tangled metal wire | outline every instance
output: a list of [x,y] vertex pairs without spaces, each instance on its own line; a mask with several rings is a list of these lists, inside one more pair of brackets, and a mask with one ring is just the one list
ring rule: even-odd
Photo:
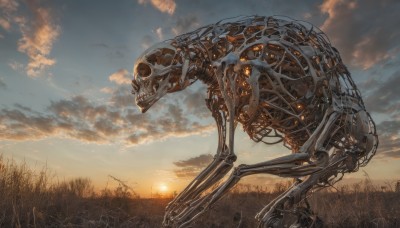
[[[357,171],[360,166],[365,166],[376,152],[378,141],[374,122],[365,108],[359,92],[339,54],[322,31],[308,23],[279,16],[268,17],[258,16],[248,16],[228,19],[198,29],[157,44],[144,52],[138,59],[134,68],[133,92],[136,96],[136,104],[145,112],[159,99],[166,94],[182,90],[198,80],[206,84],[208,88],[207,106],[216,122],[219,140],[217,151],[213,161],[167,206],[163,226],[168,227],[187,227],[206,211],[244,176],[256,174],[271,174],[283,177],[295,178],[293,185],[261,210],[256,217],[259,221],[259,227],[278,227],[282,225],[284,211],[292,210],[299,218],[295,225],[306,227],[316,223],[316,218],[310,209],[306,199],[311,190],[330,186],[341,179],[344,173]],[[236,166],[224,182],[217,184],[231,170],[236,159],[234,151],[234,132],[239,122],[252,140],[269,144],[282,143],[292,150],[292,154],[255,164],[243,164]]]

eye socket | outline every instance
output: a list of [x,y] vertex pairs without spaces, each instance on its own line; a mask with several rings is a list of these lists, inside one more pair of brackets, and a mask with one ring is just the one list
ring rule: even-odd
[[151,72],[151,68],[146,64],[142,63],[139,63],[136,69],[137,72],[140,77],[146,77],[150,76]]
[[171,65],[173,58],[173,56],[172,55],[167,53],[168,54],[165,54],[161,56],[160,55],[157,59],[157,64],[164,65],[162,66],[167,66]]

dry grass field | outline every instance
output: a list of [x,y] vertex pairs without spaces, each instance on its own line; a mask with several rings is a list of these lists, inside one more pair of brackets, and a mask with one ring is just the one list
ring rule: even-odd
[[[119,186],[113,189],[106,188],[100,192],[95,192],[94,188],[89,179],[79,178],[73,180],[56,182],[51,180],[50,176],[45,168],[40,172],[34,171],[24,164],[17,164],[13,161],[7,161],[0,156],[0,227],[122,227],[155,228],[160,227],[163,216],[164,208],[170,199],[164,198],[143,199],[130,188],[117,180]],[[365,181],[354,185],[318,192],[309,199],[313,209],[324,222],[324,227],[400,227],[400,192],[395,190],[393,186],[388,186],[384,189],[377,187],[367,179]],[[238,185],[231,193],[215,205],[213,209],[206,213],[193,227],[197,228],[204,227],[239,227],[257,227],[253,216],[267,203],[285,189],[286,184],[278,183],[269,193],[259,187]]]

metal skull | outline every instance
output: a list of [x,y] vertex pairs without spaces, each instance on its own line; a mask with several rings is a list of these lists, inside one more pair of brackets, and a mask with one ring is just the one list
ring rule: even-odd
[[140,108],[142,113],[146,112],[151,106],[168,92],[178,91],[180,86],[179,80],[182,73],[182,60],[176,48],[167,42],[161,42],[147,49],[137,60],[134,67],[134,80],[132,80],[133,93],[136,94],[135,102]]

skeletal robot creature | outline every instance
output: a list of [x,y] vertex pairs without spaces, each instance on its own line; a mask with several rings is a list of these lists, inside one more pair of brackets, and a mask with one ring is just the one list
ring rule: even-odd
[[[260,227],[281,227],[284,222],[284,213],[290,211],[299,217],[293,227],[311,227],[318,220],[309,207],[306,199],[313,191],[326,187],[331,186],[342,178],[344,173],[357,171],[360,166],[365,166],[376,152],[378,141],[375,125],[365,108],[360,93],[352,79],[337,50],[332,46],[323,32],[309,23],[278,16],[269,17],[257,16],[230,18],[157,44],[145,51],[138,59],[134,68],[133,92],[136,96],[136,103],[144,114],[157,101],[166,94],[182,90],[198,80],[204,83],[208,89],[206,104],[216,122],[218,133],[218,147],[213,161],[167,206],[163,223],[163,227],[188,227],[234,186],[242,177],[255,174],[270,174],[294,179],[292,186],[262,209],[256,216]],[[282,143],[292,150],[291,154],[255,164],[240,164],[232,170],[236,157],[234,149],[234,133],[238,123],[242,125],[245,132],[256,142],[262,142],[268,145]],[[222,182],[223,177],[231,171],[230,175]]]

